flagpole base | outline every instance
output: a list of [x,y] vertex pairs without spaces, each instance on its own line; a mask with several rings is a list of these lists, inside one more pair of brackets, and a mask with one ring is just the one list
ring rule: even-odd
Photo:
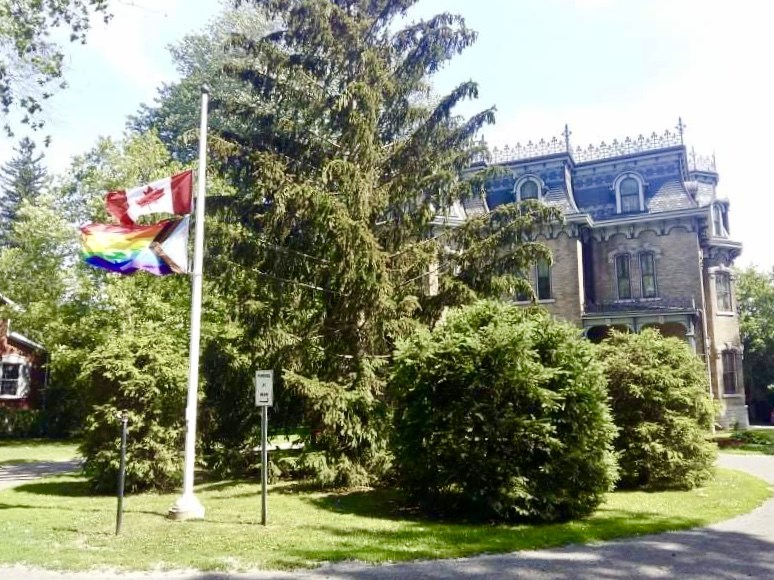
[[205,509],[193,493],[182,495],[170,509],[167,514],[168,518],[179,521],[197,519],[204,519],[205,513]]

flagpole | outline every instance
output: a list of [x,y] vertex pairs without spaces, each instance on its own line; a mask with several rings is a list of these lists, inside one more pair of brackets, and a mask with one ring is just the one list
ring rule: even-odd
[[188,383],[187,388],[185,451],[183,494],[169,511],[169,517],[177,520],[196,519],[204,519],[205,509],[195,495],[193,490],[195,455],[198,386],[201,316],[203,261],[207,141],[207,122],[209,89],[205,84],[202,88],[199,154],[199,163],[195,209],[195,231],[192,279],[191,319]]

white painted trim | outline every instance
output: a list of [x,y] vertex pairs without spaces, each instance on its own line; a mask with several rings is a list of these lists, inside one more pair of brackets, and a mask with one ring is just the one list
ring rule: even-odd
[[538,189],[538,196],[537,201],[542,201],[545,190],[545,185],[541,178],[535,174],[529,173],[519,177],[514,185],[513,192],[515,200],[519,202],[521,201],[521,188],[525,183],[530,182],[535,183]]
[[632,178],[638,183],[639,189],[639,211],[641,212],[645,210],[644,199],[644,190],[646,183],[643,177],[638,173],[630,171],[626,171],[618,175],[615,179],[612,186],[615,192],[616,200],[616,214],[630,213],[632,212],[622,212],[620,187],[622,182],[626,179]]

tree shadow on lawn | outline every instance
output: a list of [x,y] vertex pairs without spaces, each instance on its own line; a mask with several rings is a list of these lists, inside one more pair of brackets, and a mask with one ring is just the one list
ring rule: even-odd
[[86,480],[80,479],[76,479],[78,476],[72,476],[72,481],[62,481],[62,478],[57,478],[57,481],[46,481],[24,484],[13,487],[8,491],[12,491],[49,496],[72,497],[89,497],[93,496],[108,497],[110,494],[96,494],[90,489]]
[[[369,580],[420,577],[425,578],[542,578],[546,580],[596,580],[600,578],[639,578],[650,577],[677,578],[694,580],[710,578],[774,578],[774,551],[770,542],[746,533],[703,528],[697,530],[672,533],[660,536],[647,536],[631,540],[590,545],[570,545],[549,550],[529,551],[498,555],[492,554],[477,558],[454,560],[407,562],[382,566],[369,566],[348,562],[327,567],[308,575],[346,579]],[[350,560],[359,556],[345,549],[335,555],[337,560]],[[214,580],[215,576],[203,574],[195,580]],[[303,550],[292,553],[300,558],[308,557]],[[289,559],[287,563],[291,567],[295,563]]]
[[623,511],[607,508],[603,504],[590,517],[563,522],[544,523],[537,521],[527,521],[504,523],[494,523],[490,521],[468,517],[441,517],[425,512],[420,508],[407,502],[399,490],[388,488],[378,488],[368,490],[343,493],[330,493],[320,497],[299,496],[302,500],[326,511],[372,518],[417,523],[422,525],[459,526],[467,530],[477,527],[488,529],[519,529],[536,530],[552,528],[576,527],[595,531],[594,539],[601,539],[668,530],[685,529],[702,525],[703,521],[697,518],[677,517],[635,509]]
[[474,525],[458,523],[442,523],[419,519],[405,520],[399,529],[387,530],[375,530],[353,524],[346,527],[320,526],[314,530],[336,539],[320,548],[303,547],[288,547],[288,559],[280,565],[291,567],[305,561],[332,561],[359,560],[384,562],[427,559],[468,557],[480,554],[509,552],[549,548],[597,542],[624,537],[631,537],[659,531],[653,527],[655,521],[664,529],[683,529],[695,527],[698,521],[688,518],[667,518],[643,512],[635,515],[619,512],[611,512],[602,517],[559,524],[513,525]]

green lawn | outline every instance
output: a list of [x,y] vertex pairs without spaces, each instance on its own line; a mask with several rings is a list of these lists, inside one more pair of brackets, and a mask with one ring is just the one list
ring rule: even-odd
[[6,440],[0,439],[0,465],[5,464],[44,461],[65,461],[75,458],[78,454],[77,449],[78,443],[71,441],[57,441],[37,439],[23,440]]
[[221,482],[200,486],[197,493],[208,512],[204,521],[176,522],[164,518],[177,494],[128,496],[122,536],[114,536],[116,498],[90,496],[83,480],[75,477],[56,477],[0,492],[0,565],[19,562],[52,568],[83,569],[99,566],[133,569],[192,567],[205,570],[284,569],[314,566],[327,561],[355,559],[372,563],[427,558],[447,558],[554,546],[700,526],[752,510],[772,494],[766,483],[738,472],[719,469],[715,482],[695,491],[662,493],[618,492],[611,494],[600,510],[587,520],[553,525],[489,525],[432,521],[402,509],[398,496],[394,491],[372,490],[344,494],[307,492],[291,484],[277,484],[270,489],[269,527],[260,526],[260,486],[254,482]]

